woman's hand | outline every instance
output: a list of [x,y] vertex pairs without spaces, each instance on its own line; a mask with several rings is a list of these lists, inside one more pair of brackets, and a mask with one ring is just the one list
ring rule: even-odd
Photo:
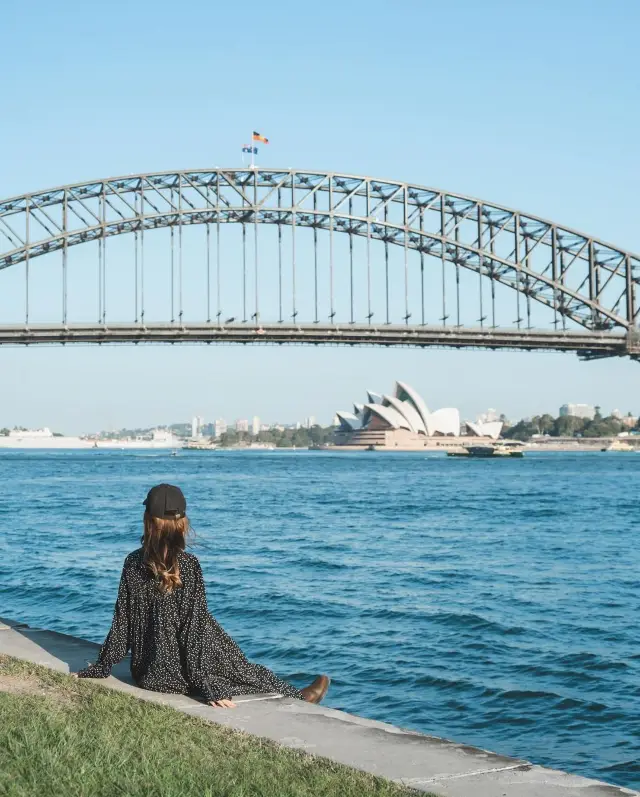
[[218,701],[210,701],[210,705],[214,707],[229,708],[235,708],[237,705],[230,700],[226,699],[222,699]]

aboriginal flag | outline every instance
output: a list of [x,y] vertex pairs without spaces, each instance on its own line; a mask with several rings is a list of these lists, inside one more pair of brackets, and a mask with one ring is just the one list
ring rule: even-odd
[[265,137],[259,133],[255,131],[253,131],[252,140],[255,141],[259,141],[265,144],[269,144],[269,140]]

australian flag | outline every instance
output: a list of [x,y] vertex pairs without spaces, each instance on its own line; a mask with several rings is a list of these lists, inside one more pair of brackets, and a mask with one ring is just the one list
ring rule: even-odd
[[246,145],[242,147],[242,152],[245,153],[254,154],[254,155],[258,153],[258,148],[255,146],[246,146]]

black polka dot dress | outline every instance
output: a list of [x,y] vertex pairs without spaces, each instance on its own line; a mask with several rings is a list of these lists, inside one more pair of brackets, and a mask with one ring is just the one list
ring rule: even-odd
[[136,683],[143,688],[160,692],[186,694],[197,693],[209,701],[229,699],[236,695],[270,692],[303,699],[300,691],[278,677],[266,667],[249,662],[233,639],[226,633],[208,611],[203,575],[198,559],[192,554],[181,552],[178,557],[182,586],[165,595],[157,589],[155,580],[144,565],[142,548],[127,556],[124,564],[111,629],[101,649],[97,662],[78,673],[79,678],[107,678],[112,667],[131,652],[131,670]]

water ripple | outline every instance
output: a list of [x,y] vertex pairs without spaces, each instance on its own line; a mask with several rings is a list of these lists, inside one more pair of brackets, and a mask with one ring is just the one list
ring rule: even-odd
[[632,500],[640,483],[640,457],[591,454],[528,454],[524,461],[502,462],[499,471],[486,462],[467,462],[430,455],[371,455],[295,452],[241,453],[190,452],[174,458],[160,452],[5,452],[0,452],[0,477],[5,489],[5,515],[15,518],[0,538],[4,577],[0,583],[0,614],[101,642],[108,628],[122,560],[139,542],[141,496],[155,482],[174,481],[185,489],[196,534],[191,549],[202,559],[211,611],[251,656],[301,686],[320,670],[333,675],[330,706],[636,788],[640,787],[640,665],[636,628],[640,607],[638,535],[640,520]]

